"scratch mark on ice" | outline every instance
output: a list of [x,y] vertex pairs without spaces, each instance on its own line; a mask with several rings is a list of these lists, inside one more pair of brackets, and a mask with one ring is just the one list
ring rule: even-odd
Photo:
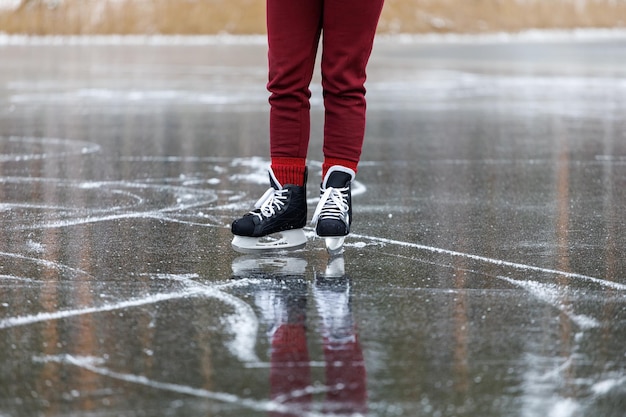
[[364,239],[385,244],[389,244],[413,248],[435,253],[470,259],[495,265],[509,267],[519,270],[532,271],[562,276],[570,278],[582,280],[623,291],[626,290],[626,285],[582,274],[568,272],[518,263],[455,251],[414,243],[372,236],[351,233],[351,237]]
[[[46,356],[33,358],[36,362],[65,364],[75,366],[105,377],[169,392],[213,400],[225,403],[238,405],[251,410],[293,415],[300,415],[304,417],[323,417],[320,413],[303,409],[297,405],[290,405],[271,400],[258,400],[224,392],[214,391],[173,383],[154,380],[141,375],[118,372],[103,366],[105,362],[101,358],[67,355]],[[313,392],[319,390],[310,386],[307,390]]]

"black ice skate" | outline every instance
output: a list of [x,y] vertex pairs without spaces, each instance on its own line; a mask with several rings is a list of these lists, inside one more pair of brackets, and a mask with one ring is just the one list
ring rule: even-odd
[[304,175],[304,186],[298,186],[290,184],[281,185],[270,168],[269,173],[271,187],[265,193],[256,203],[253,210],[232,223],[231,230],[234,235],[232,245],[235,250],[246,253],[266,250],[297,249],[305,246],[306,238],[303,229],[306,223],[307,212],[306,197],[306,169]]
[[352,218],[351,195],[351,182],[355,176],[355,172],[348,168],[336,165],[330,168],[325,176],[320,188],[320,199],[313,216],[312,222],[316,229],[316,234],[324,238],[327,250],[332,254],[339,254],[342,250],[345,237],[349,234]]

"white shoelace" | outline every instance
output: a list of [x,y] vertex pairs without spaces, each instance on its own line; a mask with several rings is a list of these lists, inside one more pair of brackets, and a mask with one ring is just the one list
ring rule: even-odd
[[346,196],[348,191],[348,187],[344,188],[327,187],[321,197],[319,202],[313,215],[312,222],[315,225],[320,218],[325,219],[330,218],[345,221],[349,207]]
[[278,211],[280,211],[285,204],[287,189],[277,190],[273,188],[269,188],[255,204],[255,209],[260,211],[251,211],[250,213],[259,217],[261,221],[264,217],[268,218],[274,215]]

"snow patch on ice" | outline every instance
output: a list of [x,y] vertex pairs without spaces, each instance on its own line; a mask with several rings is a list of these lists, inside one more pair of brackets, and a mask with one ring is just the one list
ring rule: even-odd
[[26,249],[30,252],[41,254],[45,252],[45,247],[43,243],[32,241],[34,240],[28,240],[26,243]]
[[571,417],[576,415],[580,411],[581,407],[579,403],[573,399],[569,398],[562,398],[557,401],[550,409],[548,413],[548,417]]
[[270,161],[266,159],[258,157],[250,157],[248,158],[236,158],[232,160],[231,165],[233,167],[246,167],[248,172],[244,173],[231,175],[229,180],[233,181],[244,182],[256,184],[268,184],[268,170],[270,166]]
[[351,191],[353,197],[354,196],[365,194],[367,190],[367,187],[362,183],[355,179],[352,183],[352,187]]
[[616,378],[598,382],[592,386],[592,391],[597,395],[604,395],[608,393],[614,389],[625,384],[626,384],[626,376],[621,378]]

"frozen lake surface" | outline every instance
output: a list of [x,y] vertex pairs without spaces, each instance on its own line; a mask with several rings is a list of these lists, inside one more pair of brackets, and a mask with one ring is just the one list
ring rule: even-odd
[[[313,233],[305,250],[264,256],[242,255],[231,250],[229,223],[251,206],[267,187],[268,140],[265,45],[255,39],[239,42],[108,43],[0,42],[0,355],[0,416],[332,416],[339,415],[472,417],[476,416],[623,417],[626,409],[626,66],[624,39],[601,39],[537,41],[425,42],[383,38],[377,43],[369,70],[367,138],[355,188],[353,235],[347,239],[344,257],[330,259]],[[322,117],[321,92],[315,77],[308,191],[311,215],[320,182]]]

